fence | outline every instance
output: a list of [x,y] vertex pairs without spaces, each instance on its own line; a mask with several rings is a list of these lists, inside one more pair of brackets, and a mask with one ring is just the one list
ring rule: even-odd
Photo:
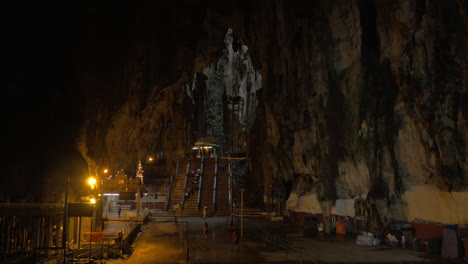
[[[186,263],[189,263],[189,249],[188,230],[188,222],[186,221],[178,221],[176,216],[174,219],[177,229],[178,234],[184,249],[186,256]],[[184,227],[185,224],[185,228]]]
[[[67,259],[72,262],[78,262],[84,259],[94,260],[99,259],[115,258],[125,254],[131,255],[133,253],[133,249],[132,245],[141,230],[142,223],[140,222],[126,220],[126,221],[131,229],[127,236],[123,239],[116,237],[111,240],[103,240],[99,243],[89,243],[88,245],[84,244],[82,248],[67,253]],[[114,241],[116,243],[110,243]]]

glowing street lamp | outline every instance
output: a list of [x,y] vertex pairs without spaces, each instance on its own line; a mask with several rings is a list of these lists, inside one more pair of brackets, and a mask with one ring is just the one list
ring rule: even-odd
[[88,184],[92,187],[90,188],[93,189],[95,188],[96,180],[94,177],[90,177],[88,180]]
[[108,169],[106,167],[103,171],[104,174],[107,174],[108,173]]
[[91,185],[95,185],[96,183],[96,179],[92,177],[91,176],[88,180],[88,183]]
[[96,199],[94,198],[90,198],[90,200],[89,200],[91,204],[95,204],[96,203]]

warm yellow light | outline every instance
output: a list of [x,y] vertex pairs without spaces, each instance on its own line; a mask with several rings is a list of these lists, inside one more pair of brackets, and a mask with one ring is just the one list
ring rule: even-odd
[[96,184],[96,179],[92,177],[91,176],[88,180],[88,184],[90,184],[92,186]]
[[108,173],[108,169],[104,169],[103,172],[103,173],[107,174]]
[[153,161],[153,157],[149,157],[148,159],[150,162]]
[[90,198],[90,203],[95,204],[96,203],[96,199],[94,198]]

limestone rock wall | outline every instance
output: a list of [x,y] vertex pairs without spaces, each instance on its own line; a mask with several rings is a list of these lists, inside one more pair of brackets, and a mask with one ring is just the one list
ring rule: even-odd
[[[249,193],[262,193],[267,185],[290,185],[288,210],[316,213],[353,214],[353,201],[358,198],[367,199],[378,213],[377,226],[394,219],[410,220],[418,218],[439,222],[456,223],[468,217],[468,117],[466,77],[468,10],[466,1],[371,1],[277,1],[228,2],[208,2],[194,6],[187,2],[167,7],[172,17],[160,13],[156,23],[150,21],[157,8],[149,6],[136,8],[136,37],[128,33],[128,41],[117,46],[134,52],[117,60],[132,67],[122,67],[124,79],[122,91],[113,102],[90,102],[88,119],[81,139],[82,153],[98,164],[105,162],[133,168],[155,142],[167,153],[171,164],[186,151],[192,141],[193,105],[182,87],[191,86],[196,72],[200,73],[220,56],[226,31],[230,27],[234,35],[248,50],[252,63],[262,78],[262,88],[256,94],[258,101],[255,120],[250,131],[246,134],[250,173],[260,183]],[[426,197],[440,197],[435,208]],[[90,92],[90,99],[105,98]]]
[[[259,109],[259,129],[251,137],[256,144],[251,149],[253,175],[263,175],[264,179],[274,184],[283,180],[295,182],[290,200],[289,210],[322,213],[324,209],[317,206],[319,201],[334,201],[330,211],[340,214],[347,214],[338,201],[346,199],[366,198],[379,213],[378,224],[384,224],[392,219],[411,220],[417,218],[438,222],[460,223],[468,217],[466,205],[468,176],[466,105],[467,92],[466,81],[466,4],[458,1],[440,3],[433,1],[396,2],[384,1],[333,1],[297,11],[296,7],[275,10],[277,19],[270,32],[275,41],[266,54],[258,53],[262,62],[269,61],[267,70],[263,69],[264,79],[263,103]],[[263,137],[262,147],[257,146]]]
[[[246,137],[249,133],[256,119],[256,111],[258,103],[257,93],[261,88],[261,75],[255,71],[248,53],[248,47],[241,44],[238,40],[234,39],[232,30],[229,27],[224,38],[224,47],[222,51],[222,55],[211,64],[203,69],[203,75],[206,76],[206,91],[203,101],[196,102],[195,104],[203,104],[204,114],[201,121],[204,125],[203,129],[205,134],[220,138],[227,151],[234,152],[245,152],[246,144]],[[231,99],[237,97],[236,104],[230,103],[228,97]],[[203,89],[199,87],[192,87],[195,89]]]

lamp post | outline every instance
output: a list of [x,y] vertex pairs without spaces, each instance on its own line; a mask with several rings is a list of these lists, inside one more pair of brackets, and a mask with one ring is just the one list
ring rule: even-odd
[[66,262],[67,241],[68,229],[68,193],[69,181],[69,177],[67,176],[65,191],[64,212],[63,227],[63,231],[62,246],[64,250],[63,263],[65,264]]
[[[96,227],[100,222],[98,221],[102,220],[102,197],[98,189],[99,185],[98,184],[98,180],[92,176],[88,179],[88,184],[90,185],[91,191],[91,195],[94,195],[93,200],[94,198],[93,217],[95,221],[94,224]],[[99,209],[99,215],[97,211],[97,210]],[[94,231],[101,230],[99,229],[98,229]]]
[[[90,219],[89,240],[89,263],[91,263],[92,244],[91,243],[92,233],[92,229],[93,219],[95,216],[95,208],[96,201],[95,197],[90,197],[89,201],[93,206],[93,217],[92,215]],[[91,191],[96,189],[96,184],[97,180],[93,177],[91,176],[87,181],[90,186]]]
[[[77,241],[78,251],[81,247],[81,233],[82,221],[82,217],[80,214],[79,218],[78,233],[78,237]],[[82,197],[80,197],[80,206],[82,203]]]
[[[108,215],[108,211],[110,210],[109,203],[109,199],[101,195],[102,194],[103,190],[104,182],[102,182],[102,177],[100,177],[102,186],[100,189],[100,193],[99,196],[101,196],[100,200],[101,200],[99,208],[100,217],[102,214],[102,210],[104,210],[104,215],[107,219]],[[109,172],[110,172],[108,168],[104,168],[102,171],[102,174],[104,178],[108,180],[108,176]]]
[[[92,227],[93,217],[91,217],[90,222],[90,229],[89,246],[89,263],[91,263],[92,244],[91,242],[92,234]],[[96,200],[95,198],[91,198],[90,201],[91,204],[93,204],[93,216],[94,216]]]
[[[88,183],[90,186],[91,191],[91,195],[94,195],[97,188],[97,180],[92,175],[89,179],[88,177]],[[96,217],[95,216],[95,208],[96,200],[94,196],[93,197],[93,198],[90,198],[90,204],[91,202],[93,205],[93,214],[92,218]],[[92,222],[93,221],[89,222],[92,223]],[[91,199],[93,200],[92,202]]]

